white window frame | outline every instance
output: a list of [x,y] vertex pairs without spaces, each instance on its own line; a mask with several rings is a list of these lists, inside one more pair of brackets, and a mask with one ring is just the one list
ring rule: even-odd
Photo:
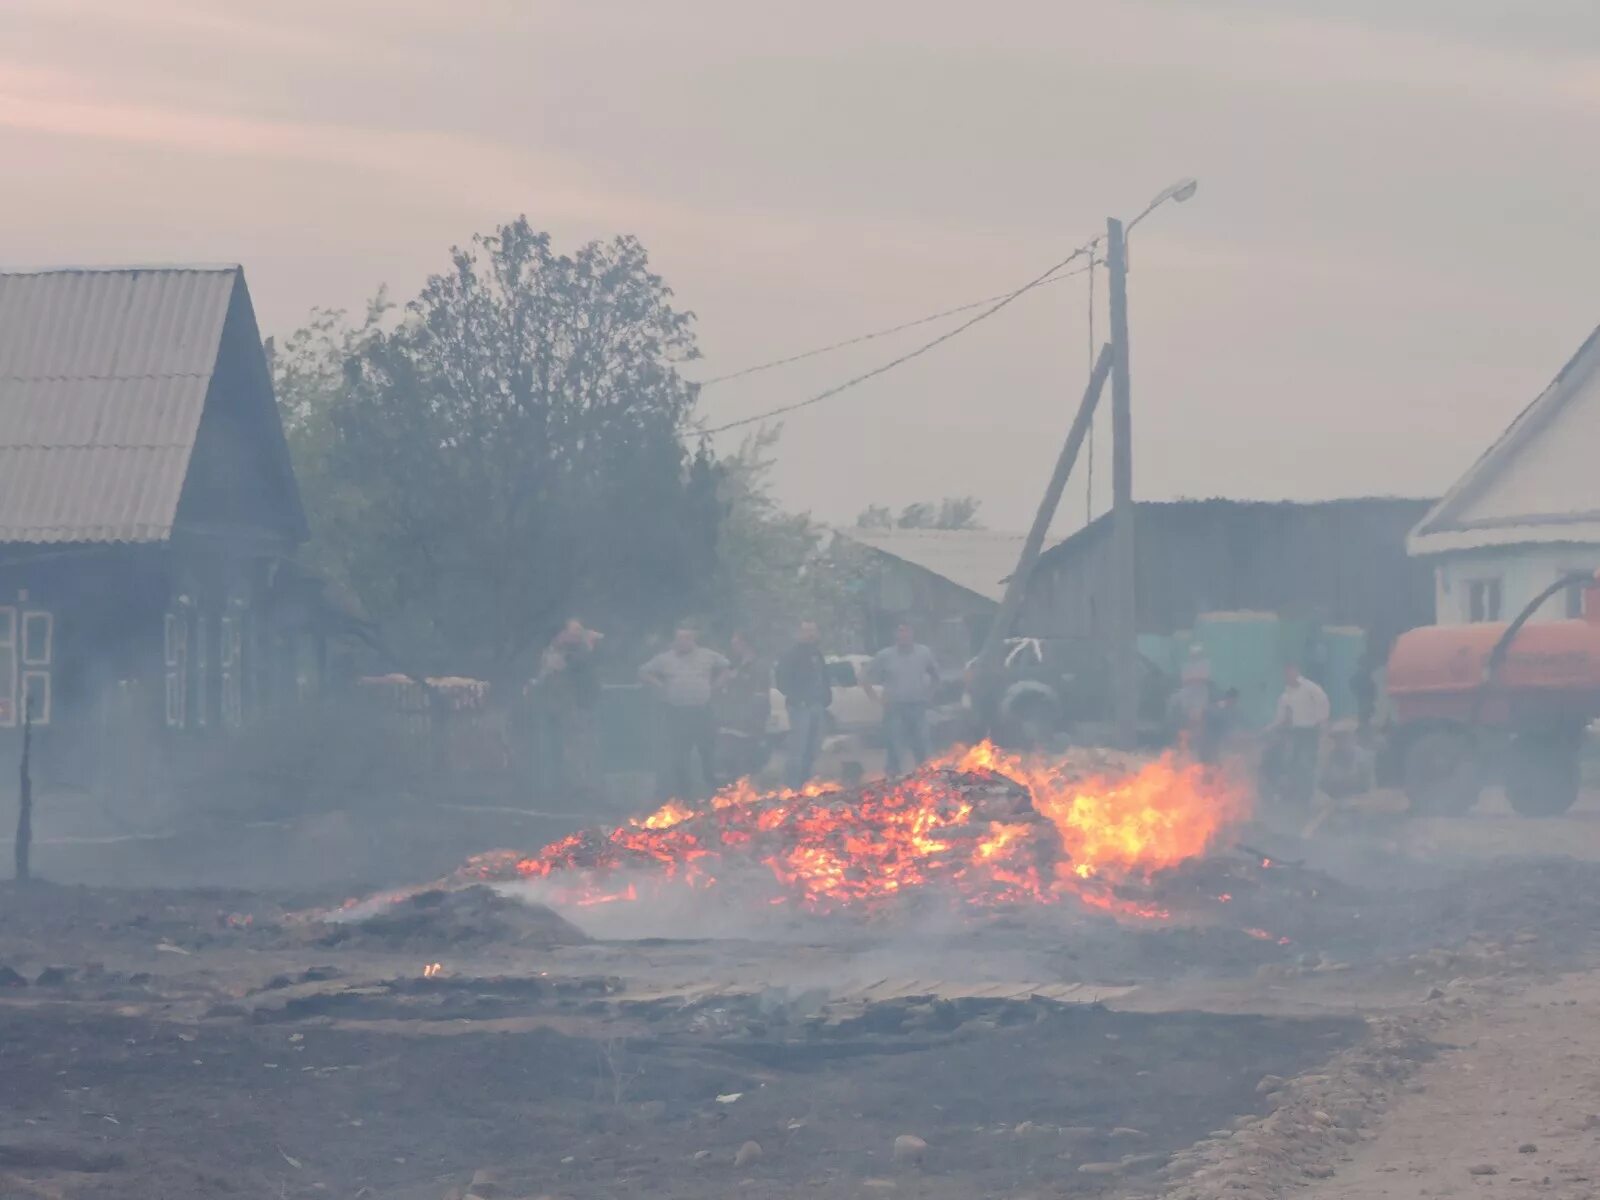
[[219,621],[219,660],[221,721],[225,728],[238,729],[242,724],[242,641],[243,611],[236,606],[236,612],[223,614]]
[[0,606],[0,649],[9,650],[9,669],[0,674],[0,727],[15,727],[18,722],[18,687],[20,680],[20,647],[17,643],[20,624],[17,607],[13,605]]
[[[1504,585],[1502,576],[1480,576],[1466,580],[1467,619],[1472,623],[1494,623],[1503,619],[1504,605]],[[1488,603],[1492,597],[1493,604]]]
[[[34,726],[46,726],[50,724],[53,701],[52,673],[46,669],[26,669],[22,671],[19,704],[26,704],[31,697],[31,685],[38,685],[43,697],[42,702],[25,718]],[[19,708],[18,717],[19,721],[24,719],[23,711]]]
[[209,652],[206,617],[202,608],[197,605],[191,612],[190,633],[191,673],[190,677],[193,681],[192,705],[186,700],[186,716],[192,716],[193,728],[204,729],[208,726],[209,672]]
[[[24,667],[49,668],[53,662],[53,613],[47,610],[23,610],[20,615],[20,636],[16,639],[20,662]],[[42,654],[29,654],[33,640],[29,629],[41,624],[44,628]]]
[[166,723],[169,729],[184,729],[187,723],[188,667],[188,614],[181,608],[175,608],[165,613],[164,628],[164,659],[166,690]]
[[1582,619],[1584,615],[1584,607],[1587,591],[1596,586],[1593,576],[1593,568],[1568,568],[1560,572],[1561,577],[1580,575],[1590,576],[1588,580],[1574,579],[1560,594],[1563,598],[1563,616],[1568,619]]

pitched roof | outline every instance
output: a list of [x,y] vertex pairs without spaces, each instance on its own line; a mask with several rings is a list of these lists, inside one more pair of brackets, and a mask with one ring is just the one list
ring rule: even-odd
[[[1255,528],[1300,520],[1306,514],[1380,514],[1404,528],[1433,503],[1428,499],[1382,496],[1365,496],[1313,501],[1247,500],[1221,497],[1134,502],[1136,532],[1142,534],[1151,523],[1192,534],[1223,526],[1246,528],[1237,524],[1243,520],[1255,521]],[[1040,562],[1072,556],[1086,546],[1110,535],[1112,513],[1106,512],[1043,551]]]
[[839,534],[849,540],[939,576],[980,597],[997,603],[1003,598],[1006,579],[1014,572],[1025,535],[984,530],[886,529],[851,527],[838,530]]
[[[152,542],[170,537],[230,311],[256,329],[239,266],[0,271],[0,542]],[[283,434],[271,414],[279,444]]]
[[1600,329],[1594,331],[1551,383],[1520,415],[1412,531],[1407,546],[1413,555],[1529,543],[1600,543],[1600,470],[1596,469],[1596,447],[1600,445]]

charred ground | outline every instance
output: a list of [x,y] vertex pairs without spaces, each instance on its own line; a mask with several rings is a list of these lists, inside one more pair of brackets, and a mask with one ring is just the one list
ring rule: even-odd
[[[472,1186],[483,1196],[913,1194],[918,1196],[1148,1194],[1172,1185],[1197,1139],[1287,1112],[1277,1080],[1314,1079],[1373,1040],[1372,1011],[1428,1014],[1470,981],[1538,977],[1591,960],[1600,923],[1600,865],[1509,859],[1432,872],[1384,870],[1382,847],[1369,847],[1361,877],[1301,863],[1282,840],[1268,867],[1251,847],[1221,852],[1154,883],[1173,921],[1132,924],[1082,909],[1028,907],[986,911],[962,928],[920,926],[900,912],[866,921],[771,915],[765,937],[590,941],[561,918],[481,890],[413,900],[373,921],[331,926],[302,917],[328,897],[227,891],[117,891],[38,884],[0,896],[0,957],[14,986],[0,988],[0,1055],[8,1083],[0,1113],[0,1170],[6,1196],[177,1197],[214,1195],[440,1197]],[[1367,1106],[1431,1053],[1424,1021],[1367,1065]],[[894,1158],[902,1134],[927,1142]],[[1246,931],[1271,918],[1271,939]]]

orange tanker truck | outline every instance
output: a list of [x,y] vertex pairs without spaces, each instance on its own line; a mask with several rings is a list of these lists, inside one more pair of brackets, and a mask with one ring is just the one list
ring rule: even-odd
[[[1399,637],[1388,662],[1387,683],[1393,718],[1385,753],[1385,774],[1402,782],[1415,814],[1446,815],[1468,811],[1490,779],[1502,780],[1510,806],[1524,816],[1550,816],[1566,812],[1576,801],[1580,784],[1580,756],[1588,727],[1600,716],[1600,577],[1561,578],[1540,594],[1512,622],[1420,627]],[[1582,619],[1531,621],[1531,616],[1550,596],[1577,583],[1587,584]]]

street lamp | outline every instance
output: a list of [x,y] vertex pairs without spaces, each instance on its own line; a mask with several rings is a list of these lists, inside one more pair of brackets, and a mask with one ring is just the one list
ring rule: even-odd
[[1116,742],[1130,750],[1136,743],[1138,707],[1137,642],[1138,625],[1136,577],[1137,569],[1132,481],[1132,424],[1126,287],[1128,266],[1127,232],[1169,199],[1182,204],[1194,195],[1199,184],[1192,178],[1183,178],[1163,190],[1127,225],[1115,218],[1107,219],[1107,260],[1111,333],[1113,351],[1112,374],[1113,490],[1111,548],[1112,582],[1112,695]]
[[1130,230],[1158,207],[1170,200],[1180,203],[1184,203],[1195,195],[1198,187],[1198,180],[1187,177],[1177,181],[1157,194],[1140,214],[1127,224],[1126,229]]

